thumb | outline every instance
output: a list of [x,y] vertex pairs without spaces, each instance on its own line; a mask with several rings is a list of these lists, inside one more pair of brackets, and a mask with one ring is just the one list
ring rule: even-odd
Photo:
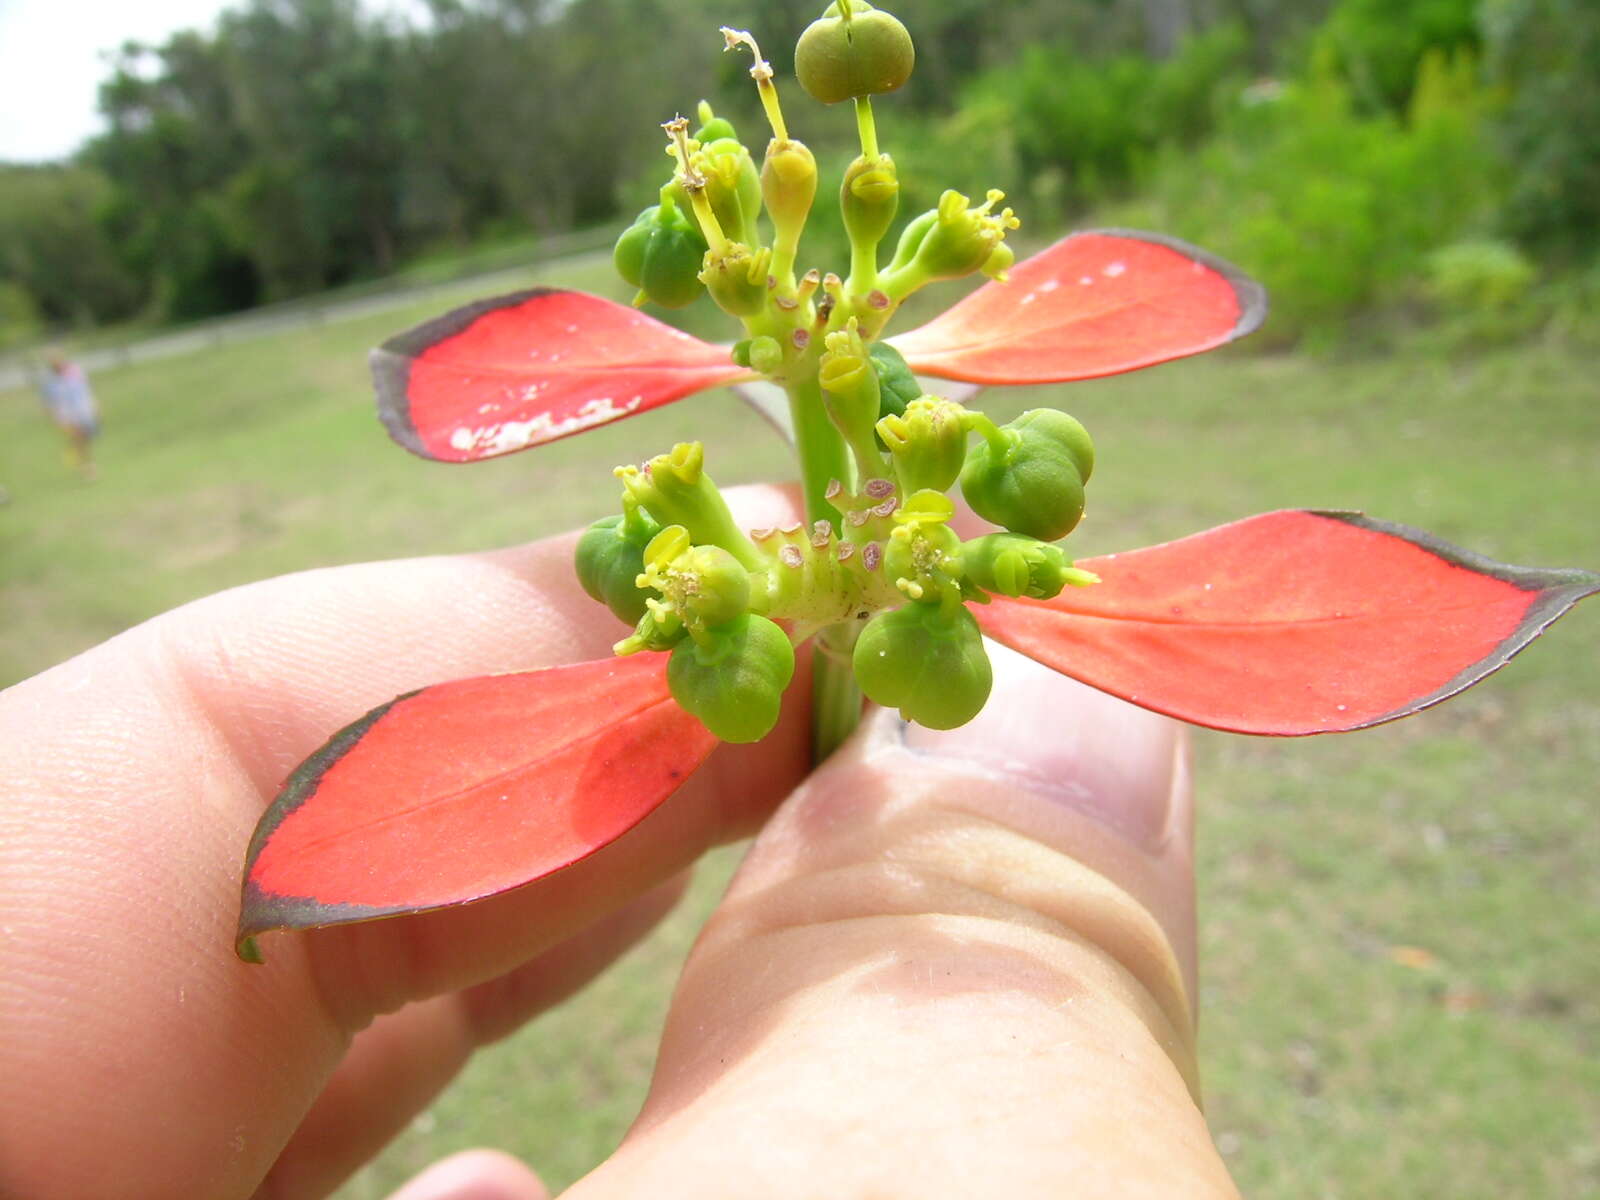
[[760,837],[690,959],[675,996],[649,1101],[619,1153],[571,1194],[585,1200],[643,1190],[708,1196],[1235,1195],[1198,1111],[1192,1002],[1195,952],[1190,788],[1181,728],[995,649],[996,691],[983,715],[965,729],[939,734],[904,725],[895,714],[875,710],[854,740],[786,804]]
[[519,1161],[504,1153],[482,1149],[460,1152],[434,1164],[389,1196],[388,1200],[549,1200],[550,1194],[536,1175]]

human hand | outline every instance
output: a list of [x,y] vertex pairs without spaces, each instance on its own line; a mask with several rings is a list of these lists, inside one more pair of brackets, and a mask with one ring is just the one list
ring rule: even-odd
[[[750,833],[806,771],[804,713],[794,713],[759,747],[727,747],[664,807],[605,852],[515,893],[459,909],[272,940],[265,969],[231,957],[240,848],[280,778],[332,729],[397,692],[439,679],[599,656],[615,633],[570,580],[570,538],[498,554],[335,569],[240,589],[169,614],[0,697],[0,751],[10,765],[0,823],[5,1036],[0,1055],[0,1194],[26,1196],[321,1196],[409,1121],[477,1046],[572,992],[642,933],[677,895],[671,878],[713,842]],[[886,713],[802,790],[763,836],[690,961],[673,1007],[652,1096],[628,1141],[574,1195],[1051,1194],[1103,1180],[1107,1194],[1232,1194],[1191,1098],[1193,937],[1186,782],[1173,726],[1048,675],[1048,700],[1004,681],[989,714],[967,732],[906,732]],[[541,1196],[537,1182],[503,1158],[481,1155],[445,1164],[407,1196]],[[774,492],[741,497],[748,523],[778,523],[787,502]],[[1029,763],[1019,777],[996,753]]]
[[[688,962],[673,999],[649,1101],[617,1153],[567,1194],[575,1200],[605,1200],[642,1195],[714,1197],[1219,1197],[1236,1195],[1197,1109],[1193,1006],[1195,966],[1191,804],[1183,729],[996,648],[995,698],[971,725],[943,734],[908,726],[881,710],[768,821]],[[441,1200],[461,1194],[443,1190],[405,1200]]]

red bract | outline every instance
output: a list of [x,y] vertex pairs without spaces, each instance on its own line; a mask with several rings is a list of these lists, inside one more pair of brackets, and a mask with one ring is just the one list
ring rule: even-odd
[[998,598],[973,610],[985,634],[1055,669],[1141,706],[1193,723],[1232,732],[1289,736],[1353,730],[1404,717],[1456,694],[1500,667],[1578,600],[1600,589],[1600,577],[1587,572],[1509,567],[1449,545],[1419,531],[1352,513],[1285,511],[1256,516],[1163,545],[1082,561],[1103,583],[1043,601]]
[[[392,339],[372,354],[381,418],[397,442],[424,458],[454,462],[474,461],[522,450],[665,404],[701,390],[756,376],[732,363],[728,347],[708,344],[622,305],[575,291],[533,290],[473,304]],[[1064,382],[1107,376],[1210,350],[1252,332],[1265,316],[1262,289],[1229,265],[1174,240],[1144,234],[1097,232],[1071,235],[1013,269],[1009,284],[991,282],[922,328],[888,339],[918,373],[979,384]]]
[[[1294,735],[1354,729],[1406,716],[1464,689],[1499,667],[1580,599],[1600,590],[1600,574],[1512,568],[1449,546],[1420,532],[1351,513],[1285,512],[1257,516],[1175,542],[1085,562],[1103,582],[1044,601],[995,599],[973,610],[986,634],[1060,671],[1135,703],[1195,724],[1251,734]],[[462,903],[529,883],[595,853],[664,802],[713,749],[715,740],[670,698],[660,654],[444,684],[396,699],[343,730],[296,772],[263,819],[249,850],[240,932],[329,925]],[[606,300],[570,292],[534,291],[473,305],[391,341],[373,355],[382,414],[395,439],[422,456],[453,462],[493,457],[655,407],[701,389],[751,377],[717,348]],[[988,284],[932,322],[893,341],[916,371],[971,383],[1042,383],[1103,376],[1214,348],[1256,328],[1266,308],[1261,289],[1230,267],[1179,243],[1143,234],[1076,234],[1014,269],[1009,285]]]
[[424,458],[453,462],[477,461],[525,449],[663,405],[691,393],[748,376],[748,372],[732,363],[727,348],[711,346],[632,309],[592,295],[568,291],[538,289],[484,301],[455,311],[390,340],[372,354],[371,364],[383,421],[397,442]]
[[714,748],[716,741],[671,699],[665,679],[665,654],[643,654],[544,670],[459,680],[401,696],[343,729],[295,771],[258,826],[248,851],[239,937],[269,929],[337,924],[450,905],[497,894],[581,860],[633,827],[676,790]]

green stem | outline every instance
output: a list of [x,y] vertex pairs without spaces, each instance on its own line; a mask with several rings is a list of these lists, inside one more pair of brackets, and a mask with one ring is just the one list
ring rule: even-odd
[[798,252],[798,245],[802,231],[800,226],[779,227],[775,232],[771,269],[772,276],[778,281],[780,295],[792,296],[796,290],[794,267]]
[[863,156],[869,160],[876,160],[879,156],[879,151],[876,130],[875,118],[869,96],[862,95],[856,98],[855,103],[858,129]]
[[894,473],[878,451],[876,443],[871,433],[867,432],[864,436],[850,439],[850,450],[855,459],[860,483],[873,478],[895,478]]
[[840,623],[826,628],[815,637],[813,644],[813,757],[818,763],[830,756],[849,736],[860,722],[862,698],[849,661],[858,630],[850,624]]
[[789,384],[790,411],[795,431],[796,449],[799,458],[806,517],[808,522],[827,520],[837,532],[842,529],[842,517],[825,495],[831,481],[837,480],[848,487],[851,482],[847,448],[826,411],[820,386],[814,374],[808,380]]
[[852,239],[850,248],[851,256],[851,267],[849,279],[845,283],[845,292],[851,296],[863,295],[877,287],[877,243],[860,242]]
[[[814,376],[789,385],[790,405],[801,471],[807,521],[827,520],[841,536],[844,521],[825,495],[830,482],[836,479],[847,486],[851,483],[847,447],[827,414],[819,384]],[[855,683],[849,659],[856,632],[850,624],[842,623],[825,628],[814,639],[813,672],[813,759],[820,762],[848,737],[860,719],[861,695]]]

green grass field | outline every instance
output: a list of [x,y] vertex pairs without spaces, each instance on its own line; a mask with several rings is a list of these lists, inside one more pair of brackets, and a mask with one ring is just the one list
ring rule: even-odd
[[[1254,1197],[1600,1197],[1600,688],[1600,602],[1590,602],[1481,689],[1424,716],[1354,737],[1279,742],[1199,734],[1203,1050],[1211,1123],[1245,1193]],[[172,605],[233,584],[314,565],[489,547],[574,525],[612,510],[610,467],[707,433],[710,469],[725,484],[782,475],[786,454],[764,425],[725,394],[705,397],[521,456],[466,469],[421,463],[392,446],[371,414],[365,348],[433,312],[407,310],[105,373],[95,380],[106,414],[98,484],[72,478],[31,395],[0,393],[0,598],[0,684],[16,681]],[[991,393],[983,407],[1002,416],[1044,401],[1071,409],[1090,427],[1100,452],[1089,517],[1075,543],[1083,554],[1137,546],[1275,507],[1363,508],[1515,563],[1600,567],[1600,416],[1593,358],[1557,344],[1527,344],[1451,359],[1429,351],[1349,360],[1223,355],[1084,386]],[[412,1171],[454,1148],[491,1143],[523,1155],[556,1187],[572,1181],[616,1144],[641,1099],[674,970],[737,859],[726,851],[707,863],[689,901],[654,939],[579,998],[485,1055],[392,1149],[340,1193],[344,1200],[378,1197]],[[554,280],[618,293],[593,267]]]

